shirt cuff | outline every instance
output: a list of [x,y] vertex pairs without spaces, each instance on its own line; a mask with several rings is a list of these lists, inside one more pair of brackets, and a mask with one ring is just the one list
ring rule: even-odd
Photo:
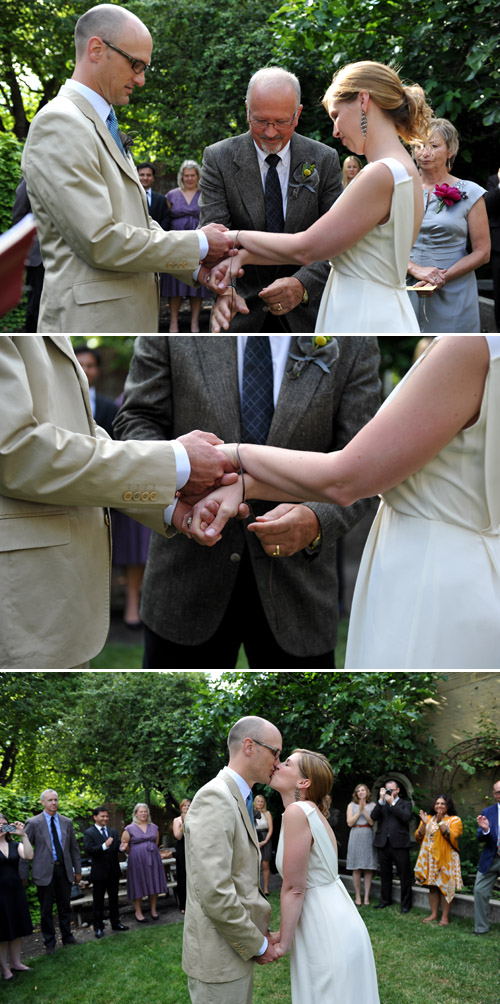
[[203,230],[199,229],[196,232],[198,236],[200,248],[200,262],[202,262],[207,255],[209,251],[209,242],[207,237]]
[[260,950],[256,953],[257,957],[259,957],[263,955],[267,950],[268,946],[268,939],[264,937],[264,941],[262,946]]
[[[176,490],[178,491],[186,484],[189,479],[191,471],[191,467],[187,451],[183,445],[179,440],[172,440],[171,445],[174,453],[176,464]],[[177,503],[177,498],[173,503],[164,509],[163,518],[166,525],[171,526],[173,521],[173,516]]]

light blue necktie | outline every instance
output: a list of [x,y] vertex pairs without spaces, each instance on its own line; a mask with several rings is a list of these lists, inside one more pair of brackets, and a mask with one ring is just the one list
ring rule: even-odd
[[255,824],[253,810],[253,801],[252,792],[250,791],[246,799],[246,805],[250,818],[253,827],[255,827]]
[[106,125],[111,135],[115,141],[122,154],[125,156],[125,152],[120,138],[118,124],[117,120],[116,115],[112,107],[106,120]]

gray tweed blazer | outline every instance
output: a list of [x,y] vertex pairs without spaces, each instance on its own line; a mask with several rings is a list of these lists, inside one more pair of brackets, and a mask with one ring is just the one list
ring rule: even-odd
[[[284,650],[298,656],[318,655],[335,647],[338,615],[335,541],[355,525],[369,506],[365,500],[347,508],[311,502],[322,528],[322,544],[314,558],[306,550],[278,562],[267,556],[255,536],[247,532],[245,523],[233,519],[224,530],[223,539],[213,548],[202,548],[181,535],[167,541],[154,533],[143,586],[142,616],[146,624],[161,636],[182,645],[200,644],[210,638],[222,620],[238,573],[238,562],[233,558],[248,546],[261,601],[276,639]],[[115,434],[122,439],[172,439],[197,428],[214,433],[227,442],[239,441],[241,429],[236,336],[142,336],[137,339],[122,406],[115,422]],[[376,336],[339,336],[332,339],[322,354],[325,370],[313,362],[303,362],[312,347],[312,336],[292,336],[290,354],[268,438],[268,444],[287,448],[328,452],[341,449],[374,414],[379,404],[379,350]],[[298,362],[291,356],[298,356],[303,370],[297,379],[292,373]],[[270,590],[270,568],[273,564],[272,597]]]
[[[204,151],[201,181],[200,212],[200,226],[213,222],[223,223],[231,229],[266,230],[264,195],[257,155],[250,132],[208,146]],[[291,159],[285,228],[286,233],[296,233],[305,230],[330,208],[342,191],[341,171],[337,152],[324,144],[293,133],[290,144]],[[246,300],[251,312],[247,315],[237,314],[231,324],[231,332],[253,332],[261,330],[265,315],[265,306],[257,293],[278,278],[294,275],[302,282],[309,295],[309,303],[298,306],[286,316],[290,331],[297,333],[313,331],[323,289],[330,270],[330,262],[322,261],[300,269],[295,265],[274,266],[270,267],[250,266],[245,269],[245,275],[237,281],[237,290]],[[306,163],[317,167],[310,183],[302,177],[302,166]]]

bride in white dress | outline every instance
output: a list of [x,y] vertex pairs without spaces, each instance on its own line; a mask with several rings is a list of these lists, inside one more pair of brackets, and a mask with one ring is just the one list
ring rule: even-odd
[[329,793],[333,785],[333,771],[323,754],[296,749],[275,771],[270,785],[281,794],[285,809],[277,852],[276,863],[282,878],[280,931],[272,936],[278,955],[290,952],[292,1004],[357,1004],[361,994],[362,1004],[379,1004],[376,970],[368,932],[353,902],[338,875],[337,846],[335,836],[325,817],[330,800]]
[[[445,335],[437,337],[384,406],[342,451],[331,454],[307,453],[245,444],[222,447],[236,466],[243,465],[245,497],[281,501],[327,501],[346,506],[358,499],[380,494],[383,500],[368,541],[360,569],[350,623],[346,669],[498,669],[500,665],[500,473],[499,451],[500,405],[500,335]],[[215,491],[195,507],[190,530],[202,544],[215,544],[228,517],[239,513],[244,487],[241,482]]]
[[[419,85],[404,86],[393,68],[371,61],[362,61],[345,66],[336,74],[322,101],[333,123],[333,134],[353,152],[365,156],[368,163],[329,210],[307,230],[296,234],[236,230],[232,237],[242,250],[212,271],[212,290],[220,294],[244,264],[268,264],[291,263],[305,265],[328,258],[333,266],[326,284],[317,319],[316,331],[328,333],[390,332],[407,333],[420,331],[405,286],[408,256],[421,226],[423,214],[421,181],[416,166],[400,140],[410,143],[427,135],[432,114]],[[279,315],[280,303],[272,312]]]

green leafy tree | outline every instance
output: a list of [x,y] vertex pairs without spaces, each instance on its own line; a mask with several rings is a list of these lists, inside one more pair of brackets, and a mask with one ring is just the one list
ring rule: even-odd
[[276,42],[276,59],[298,74],[304,86],[305,106],[301,122],[303,131],[331,143],[331,128],[319,101],[336,70],[346,63],[362,59],[371,59],[395,65],[405,80],[421,83],[436,114],[451,119],[460,133],[462,158],[480,165],[483,161],[492,168],[483,170],[484,177],[499,165],[490,158],[498,156],[492,145],[491,126],[499,123],[497,51],[500,39],[500,11],[495,3],[470,0],[391,0],[288,0],[271,16]]
[[30,792],[41,784],[44,788],[54,782],[53,764],[46,756],[46,750],[55,729],[58,717],[79,685],[79,677],[69,673],[48,674],[39,672],[23,673],[1,672],[0,677],[0,789],[15,783]]
[[437,676],[431,673],[289,673],[227,673],[213,686],[208,706],[199,702],[196,716],[187,723],[183,744],[175,761],[179,772],[185,774],[196,765],[197,774],[192,781],[202,785],[227,760],[226,740],[229,729],[239,717],[248,714],[260,715],[273,721],[282,731],[284,753],[290,752],[295,746],[318,750],[328,756],[339,779],[348,781],[368,771],[372,777],[387,770],[400,769],[414,775],[431,762],[434,755],[434,746],[424,722],[425,702],[435,694]]

